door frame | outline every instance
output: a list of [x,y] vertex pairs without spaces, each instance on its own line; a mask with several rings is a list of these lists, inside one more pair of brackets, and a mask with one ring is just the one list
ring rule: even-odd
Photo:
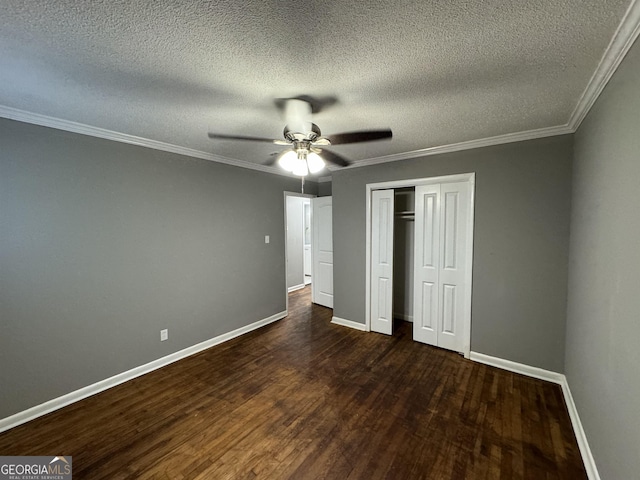
[[463,331],[463,353],[465,358],[469,358],[470,354],[471,320],[471,310],[473,262],[475,189],[475,172],[440,176],[373,183],[366,185],[366,280],[365,331],[371,332],[371,295],[372,275],[371,256],[372,224],[372,190],[395,189],[440,183],[468,182],[470,190],[469,201],[469,216],[467,226],[471,236],[471,241],[467,242],[466,251],[468,262],[465,274],[465,285],[466,285],[464,301],[465,307],[465,319]]
[[[294,197],[299,197],[311,199],[317,197],[317,195],[311,194],[306,194],[287,191],[283,191],[284,195],[283,199],[284,203],[284,256],[285,260],[284,264],[285,270],[285,283],[284,287],[285,295],[285,301],[287,316],[289,309],[289,302],[288,298],[290,291],[289,293],[287,282],[288,263],[287,246],[287,234],[288,222],[287,201],[287,197],[293,196]],[[311,237],[311,252],[313,256],[314,245],[313,244],[313,237]]]

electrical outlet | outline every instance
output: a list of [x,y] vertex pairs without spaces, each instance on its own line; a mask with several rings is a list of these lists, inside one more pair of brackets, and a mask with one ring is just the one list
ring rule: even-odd
[[160,333],[160,339],[161,341],[165,341],[168,340],[168,329],[162,329]]

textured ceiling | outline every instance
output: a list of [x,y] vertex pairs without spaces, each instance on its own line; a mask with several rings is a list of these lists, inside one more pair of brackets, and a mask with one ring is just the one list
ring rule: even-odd
[[395,134],[392,141],[333,147],[337,153],[359,160],[511,133],[566,124],[629,5],[629,0],[556,0],[418,1],[386,0],[374,2],[335,1],[215,0],[211,1],[107,0],[55,0],[43,1],[3,0],[0,4],[0,105],[133,135],[240,160],[260,162],[279,148],[265,144],[209,140],[206,131],[281,138],[283,119],[273,99],[305,95],[335,97],[338,101],[313,117],[324,133],[390,127]]

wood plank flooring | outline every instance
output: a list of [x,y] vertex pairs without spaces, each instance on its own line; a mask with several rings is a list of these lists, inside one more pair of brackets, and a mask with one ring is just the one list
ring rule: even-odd
[[152,478],[157,479],[320,479],[586,479],[586,475],[559,386],[468,361],[457,354],[412,341],[410,325],[400,325],[393,337],[368,333],[330,324],[331,310],[310,304],[310,286],[290,295],[290,316],[280,321],[72,405],[0,435],[0,455],[73,455],[74,479]]

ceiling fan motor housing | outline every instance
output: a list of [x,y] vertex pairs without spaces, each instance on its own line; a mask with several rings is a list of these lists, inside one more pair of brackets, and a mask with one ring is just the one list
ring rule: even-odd
[[321,132],[319,128],[316,124],[312,123],[310,125],[310,129],[307,133],[301,132],[297,132],[290,130],[289,125],[285,126],[283,134],[286,140],[293,143],[299,141],[306,141],[310,143],[321,136]]

